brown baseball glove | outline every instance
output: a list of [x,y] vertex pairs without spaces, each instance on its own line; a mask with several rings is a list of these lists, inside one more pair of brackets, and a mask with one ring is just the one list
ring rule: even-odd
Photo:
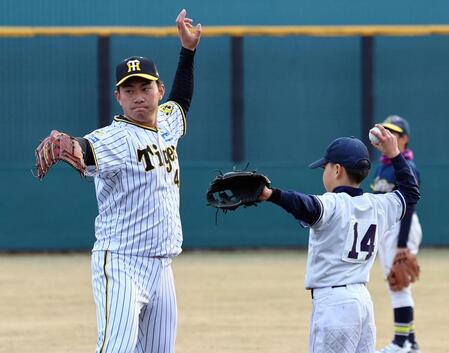
[[399,291],[407,286],[411,283],[415,282],[419,277],[420,272],[420,268],[415,255],[411,254],[408,249],[405,251],[399,251],[396,255],[394,259],[392,267],[389,274],[387,278],[390,288],[394,291]]
[[50,135],[43,140],[35,150],[37,178],[42,180],[50,168],[59,161],[61,160],[69,164],[79,172],[81,176],[85,176],[86,170],[86,165],[84,161],[82,148],[76,139],[71,136],[53,129]]

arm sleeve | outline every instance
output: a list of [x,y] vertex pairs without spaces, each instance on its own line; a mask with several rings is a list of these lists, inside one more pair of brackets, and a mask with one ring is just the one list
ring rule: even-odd
[[87,167],[87,174],[91,176],[100,175],[105,175],[119,171],[126,164],[126,159],[130,152],[129,151],[127,139],[123,129],[111,129],[107,128],[97,130],[84,136],[90,146],[95,164]]
[[82,137],[76,137],[75,139],[77,140],[81,147],[83,152],[83,158],[86,165],[87,166],[95,166],[95,161],[92,149],[90,144],[88,140]]
[[185,115],[189,109],[191,101],[193,95],[194,79],[194,74],[193,70],[194,66],[194,56],[196,52],[182,47],[180,54],[177,70],[175,76],[170,94],[168,100],[176,102],[182,109]]
[[398,240],[397,247],[402,248],[406,248],[407,246],[409,235],[411,225],[412,217],[415,211],[415,207],[414,206],[410,206],[409,208],[408,206],[405,214],[401,221],[400,228],[398,236]]
[[284,191],[274,188],[271,196],[268,200],[278,205],[291,214],[304,225],[311,226],[318,222],[322,216],[323,210],[322,203],[317,197],[292,191]]
[[162,133],[164,139],[174,140],[175,145],[179,139],[186,134],[187,127],[185,115],[183,110],[175,101],[169,101],[159,106],[158,117],[158,126]]
[[417,181],[410,167],[404,158],[400,153],[399,155],[392,159],[393,166],[395,170],[395,175],[397,183],[397,190],[399,191],[403,198],[407,207],[415,206],[420,198],[419,188]]

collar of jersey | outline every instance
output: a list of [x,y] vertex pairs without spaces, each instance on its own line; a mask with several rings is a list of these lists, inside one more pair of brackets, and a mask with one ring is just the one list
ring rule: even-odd
[[121,122],[123,122],[140,127],[144,129],[149,130],[154,132],[158,132],[158,129],[153,127],[149,127],[141,124],[136,123],[132,121],[128,118],[122,115],[118,115],[114,116],[114,121]]
[[335,193],[340,193],[344,192],[353,197],[355,196],[359,196],[363,194],[363,190],[360,188],[356,188],[348,186],[338,186],[332,191]]

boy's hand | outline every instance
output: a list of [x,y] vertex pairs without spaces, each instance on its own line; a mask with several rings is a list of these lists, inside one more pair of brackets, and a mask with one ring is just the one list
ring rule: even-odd
[[379,124],[374,125],[380,130],[380,133],[375,130],[375,129],[370,132],[379,139],[379,143],[372,143],[372,145],[378,149],[382,154],[391,159],[395,157],[400,154],[397,141],[396,136]]
[[265,186],[260,196],[259,195],[259,200],[261,201],[265,201],[269,199],[272,194],[272,189],[271,189],[266,186]]

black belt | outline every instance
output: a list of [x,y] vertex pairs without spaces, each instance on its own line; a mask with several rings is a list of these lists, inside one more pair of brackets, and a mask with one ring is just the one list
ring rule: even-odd
[[[347,287],[347,285],[334,285],[336,286],[331,286],[331,288],[334,288]],[[314,294],[313,296],[314,288],[311,288],[310,290],[311,292],[311,296],[313,300],[314,298]]]

